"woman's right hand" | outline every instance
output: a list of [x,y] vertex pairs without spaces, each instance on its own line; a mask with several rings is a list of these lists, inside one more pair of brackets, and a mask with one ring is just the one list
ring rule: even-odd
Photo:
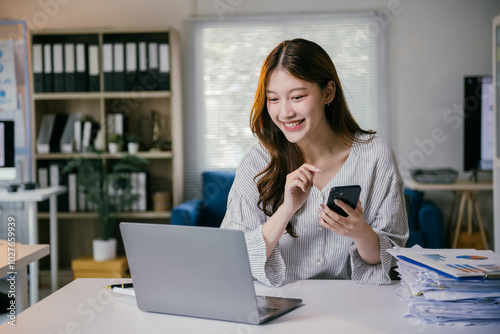
[[313,180],[315,173],[320,172],[322,170],[311,164],[304,163],[301,167],[287,175],[284,197],[283,208],[291,215],[295,214],[296,211],[300,209],[308,197],[313,184]]

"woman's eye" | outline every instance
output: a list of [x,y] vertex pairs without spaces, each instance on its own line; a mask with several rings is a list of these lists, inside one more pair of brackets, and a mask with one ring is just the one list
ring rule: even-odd
[[269,103],[270,102],[275,102],[279,100],[276,98],[268,98]]
[[300,100],[306,96],[294,96],[296,97],[292,97],[292,101],[293,100],[295,101]]

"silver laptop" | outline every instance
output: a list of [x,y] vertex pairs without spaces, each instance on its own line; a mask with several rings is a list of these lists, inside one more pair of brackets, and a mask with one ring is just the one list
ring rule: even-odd
[[259,324],[277,317],[301,304],[301,299],[256,296],[243,232],[206,227],[198,227],[137,223],[121,223],[120,228],[135,291],[138,307],[144,311],[222,320],[254,324]]

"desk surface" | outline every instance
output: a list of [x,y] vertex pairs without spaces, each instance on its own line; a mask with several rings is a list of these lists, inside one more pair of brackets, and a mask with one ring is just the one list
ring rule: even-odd
[[421,183],[416,181],[412,179],[404,179],[404,185],[409,188],[415,190],[423,190],[421,191],[430,190],[447,190],[468,191],[493,190],[493,183],[490,181],[486,182],[482,181],[478,182],[473,182],[465,180],[458,180],[454,183],[447,184],[427,183]]
[[54,187],[42,188],[30,190],[19,190],[15,192],[9,192],[4,188],[0,190],[0,202],[37,202],[42,201],[47,199],[53,195],[58,195],[66,192],[66,186],[56,186]]
[[27,266],[30,263],[38,260],[49,254],[49,245],[43,244],[31,245],[27,245],[16,242],[15,251],[15,270],[12,270],[9,266],[8,258],[9,256],[8,245],[7,240],[0,239],[0,277],[6,276],[8,272],[16,271],[18,267],[19,268]]
[[[269,288],[255,281],[256,294],[302,298],[303,306],[263,325],[253,325],[144,312],[137,308],[135,297],[114,293],[103,288],[107,284],[131,281],[124,279],[77,279],[20,314],[16,317],[16,330],[21,333],[123,333],[226,333],[355,333],[498,333],[499,327],[495,326],[481,327],[475,326],[471,327],[443,326],[416,324],[410,319],[402,318],[409,308],[394,294],[399,283],[383,286],[371,286],[357,285],[349,280],[310,280],[293,282],[277,289]],[[0,328],[0,332],[4,332],[10,324],[4,323]]]

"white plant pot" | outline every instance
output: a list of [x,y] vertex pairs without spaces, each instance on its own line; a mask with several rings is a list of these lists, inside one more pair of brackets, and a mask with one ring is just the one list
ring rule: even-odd
[[111,260],[116,258],[116,252],[117,246],[116,239],[112,238],[107,240],[95,239],[93,241],[93,255],[94,261],[98,261],[96,262]]
[[131,154],[135,154],[137,153],[139,148],[139,144],[136,142],[130,142],[127,144],[128,150],[128,152]]
[[119,151],[120,153],[120,148],[118,144],[116,143],[108,143],[108,147],[109,153],[114,154],[118,153]]

